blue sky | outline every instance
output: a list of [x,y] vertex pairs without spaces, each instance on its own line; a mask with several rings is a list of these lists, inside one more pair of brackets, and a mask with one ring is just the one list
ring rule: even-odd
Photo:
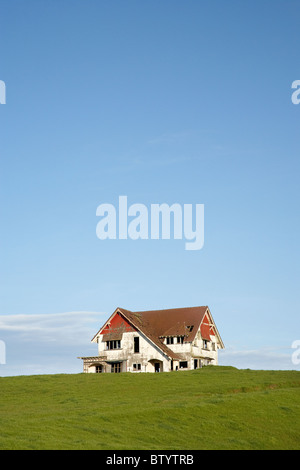
[[[0,376],[36,373],[81,372],[83,366],[75,357],[97,351],[89,340],[118,305],[134,311],[208,304],[226,347],[220,355],[220,363],[245,368],[300,369],[291,360],[291,343],[300,338],[299,306],[299,204],[300,106],[291,103],[292,82],[300,78],[298,54],[300,2],[291,0],[237,1],[209,0],[170,1],[36,0],[2,0],[0,15],[1,56],[0,79],[6,83],[6,105],[0,105],[0,287],[0,339],[6,344],[6,364],[0,364]],[[129,203],[205,204],[205,244],[200,251],[185,251],[183,240],[99,240],[96,236],[96,208],[102,203],[118,204],[119,195],[127,195]]]

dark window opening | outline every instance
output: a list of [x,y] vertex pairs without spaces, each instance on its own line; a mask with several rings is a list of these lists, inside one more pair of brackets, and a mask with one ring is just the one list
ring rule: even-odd
[[133,364],[133,370],[136,371],[141,370],[141,364],[139,363],[137,364]]
[[139,353],[139,337],[134,337],[134,353]]
[[110,341],[107,341],[106,344],[106,349],[109,350],[116,349],[120,349],[121,347],[121,341],[119,340],[114,340]]
[[172,337],[168,337],[167,336],[166,341],[167,339],[166,344],[173,344],[174,342],[174,338]]
[[188,364],[187,361],[180,361],[179,364],[179,368],[188,368]]
[[120,373],[121,371],[121,362],[115,362],[117,363],[112,363],[111,366],[111,372],[114,373]]
[[177,336],[177,344],[183,344],[184,340],[184,336]]

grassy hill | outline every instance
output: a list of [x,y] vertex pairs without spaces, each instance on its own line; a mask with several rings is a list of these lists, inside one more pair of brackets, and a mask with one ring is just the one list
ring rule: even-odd
[[0,378],[0,449],[71,449],[142,450],[245,449],[300,449],[300,371],[265,371],[239,370],[229,367],[207,367],[195,371],[182,371],[158,374],[90,374],[25,376]]

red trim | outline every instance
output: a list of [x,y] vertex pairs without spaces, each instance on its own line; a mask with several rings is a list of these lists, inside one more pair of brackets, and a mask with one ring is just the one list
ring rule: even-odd
[[100,331],[99,334],[105,334],[112,333],[113,331],[122,327],[123,331],[126,332],[132,332],[137,330],[122,316],[121,316],[119,312],[116,312],[116,313],[106,324]]

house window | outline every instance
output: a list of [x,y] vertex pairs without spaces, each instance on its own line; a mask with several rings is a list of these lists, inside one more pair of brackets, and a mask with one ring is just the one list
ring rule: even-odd
[[106,344],[106,349],[109,350],[116,349],[120,349],[121,347],[121,341],[119,340],[110,340],[112,341],[107,341]]
[[216,351],[215,343],[213,341],[212,344],[212,351]]
[[102,365],[96,365],[95,368],[95,372],[98,373],[102,373],[103,372],[102,367]]
[[206,349],[207,351],[208,347],[208,341],[207,340],[203,340],[203,349]]
[[184,336],[177,336],[177,344],[183,344],[184,340]]
[[134,337],[134,353],[138,353],[140,352],[139,349],[140,349],[139,344],[139,337]]
[[133,369],[134,371],[138,371],[141,370],[141,364],[139,363],[137,364],[133,364]]
[[115,362],[117,363],[112,363],[111,366],[111,372],[114,373],[120,373],[121,371],[121,362]]
[[173,344],[174,342],[174,338],[172,337],[167,337],[166,340],[167,340],[166,343],[169,344]]
[[179,362],[179,366],[180,370],[182,368],[187,368],[188,366],[188,365],[187,361],[181,361]]

